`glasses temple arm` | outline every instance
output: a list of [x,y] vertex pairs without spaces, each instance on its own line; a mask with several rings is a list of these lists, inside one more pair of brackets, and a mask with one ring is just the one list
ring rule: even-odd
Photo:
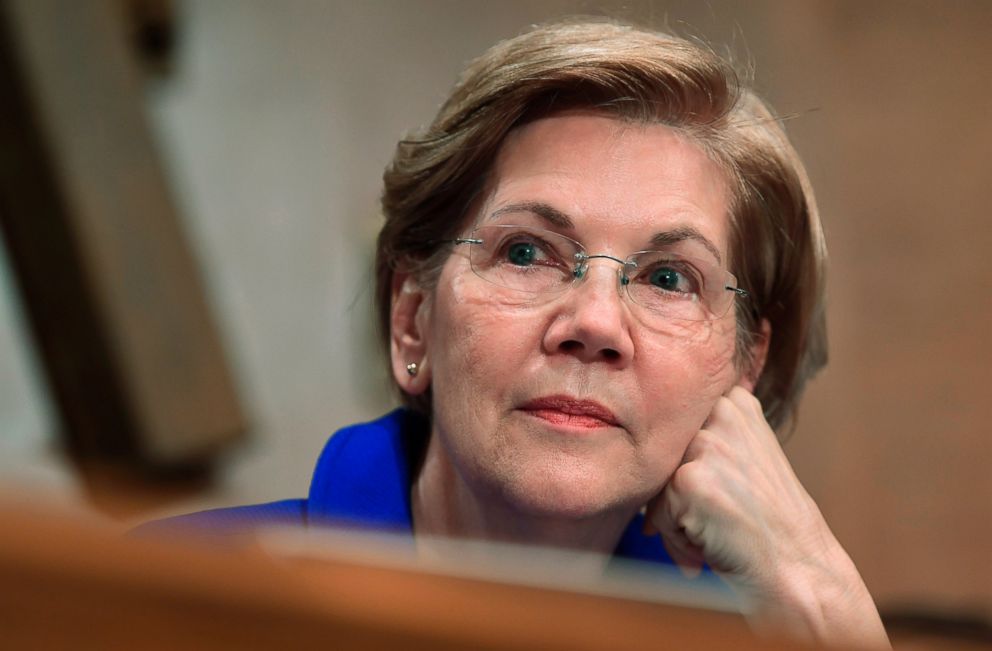
[[735,287],[729,285],[725,285],[724,289],[733,292],[738,296],[742,298],[748,298],[751,294],[746,290],[741,288]]

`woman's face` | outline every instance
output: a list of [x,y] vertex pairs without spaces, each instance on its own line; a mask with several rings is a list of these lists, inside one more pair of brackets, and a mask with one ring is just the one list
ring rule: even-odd
[[[663,487],[718,398],[736,383],[734,309],[723,319],[704,321],[646,320],[619,288],[616,261],[593,258],[583,282],[545,301],[508,293],[474,274],[469,264],[469,245],[455,246],[440,275],[434,294],[425,299],[417,320],[423,348],[422,367],[433,390],[433,435],[454,475],[480,499],[495,499],[529,514],[580,517],[638,508]],[[728,242],[728,191],[722,173],[695,144],[665,126],[632,124],[594,114],[565,114],[529,123],[510,134],[497,159],[490,189],[474,216],[473,225],[526,222],[581,241],[587,252],[623,258],[636,251],[664,247],[726,265]]]

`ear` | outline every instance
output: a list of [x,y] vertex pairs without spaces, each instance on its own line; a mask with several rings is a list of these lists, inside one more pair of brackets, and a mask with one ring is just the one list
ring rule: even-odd
[[749,367],[743,371],[739,384],[753,393],[755,387],[760,377],[767,359],[771,335],[771,327],[768,319],[762,319],[759,328],[759,332],[755,337],[751,345],[750,358],[752,361]]
[[[431,370],[426,337],[428,330],[430,307],[430,296],[411,275],[397,272],[392,279],[392,295],[390,321],[390,343],[391,365],[394,378],[401,389],[411,395],[421,394],[430,387]],[[412,374],[408,370],[409,364],[416,364],[416,373]]]

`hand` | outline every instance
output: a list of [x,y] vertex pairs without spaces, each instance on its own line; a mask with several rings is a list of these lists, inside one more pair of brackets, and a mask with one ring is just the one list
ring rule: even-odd
[[753,604],[750,620],[759,628],[786,629],[799,636],[823,642],[889,645],[876,610],[857,570],[828,527],[815,503],[799,482],[770,426],[765,421],[760,403],[747,389],[737,386],[718,401],[706,423],[690,443],[681,463],[662,492],[648,506],[646,529],[660,532],[667,550],[683,572],[693,575],[706,563]]

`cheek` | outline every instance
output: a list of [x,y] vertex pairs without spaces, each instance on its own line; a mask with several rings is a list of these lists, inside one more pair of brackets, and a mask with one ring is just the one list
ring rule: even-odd
[[733,387],[737,376],[734,364],[735,331],[719,324],[695,325],[649,334],[638,348],[643,353],[637,362],[641,401],[646,418],[643,424],[645,461],[673,471],[689,442],[705,421],[718,399]]
[[641,350],[645,351],[640,361],[660,371],[653,374],[649,370],[644,374],[658,381],[669,391],[677,393],[689,392],[696,402],[704,402],[712,396],[712,402],[732,388],[737,375],[734,363],[736,344],[735,324],[730,319],[707,323],[691,322],[674,322],[663,329],[657,329],[647,333],[641,338]]
[[489,285],[465,273],[441,277],[436,295],[430,327],[431,353],[433,367],[432,378],[435,400],[443,399],[450,410],[462,414],[461,421],[471,412],[474,420],[491,418],[494,403],[504,399],[521,368],[531,358],[534,344],[524,334],[537,330],[529,320],[521,318],[521,312],[527,306],[519,301],[496,301]]
[[718,398],[729,391],[737,381],[737,370],[734,362],[736,349],[736,331],[732,319],[715,324],[708,324],[698,337],[690,337],[685,340],[685,346],[695,361],[695,370],[700,386],[699,398],[711,408]]
[[534,336],[538,329],[526,305],[518,301],[496,301],[487,283],[478,280],[471,273],[442,279],[435,294],[431,327],[432,388],[435,432],[446,449],[449,458],[462,476],[474,479],[513,476],[521,463],[514,461],[512,435],[502,424],[506,412],[512,407],[514,391],[537,359]]

